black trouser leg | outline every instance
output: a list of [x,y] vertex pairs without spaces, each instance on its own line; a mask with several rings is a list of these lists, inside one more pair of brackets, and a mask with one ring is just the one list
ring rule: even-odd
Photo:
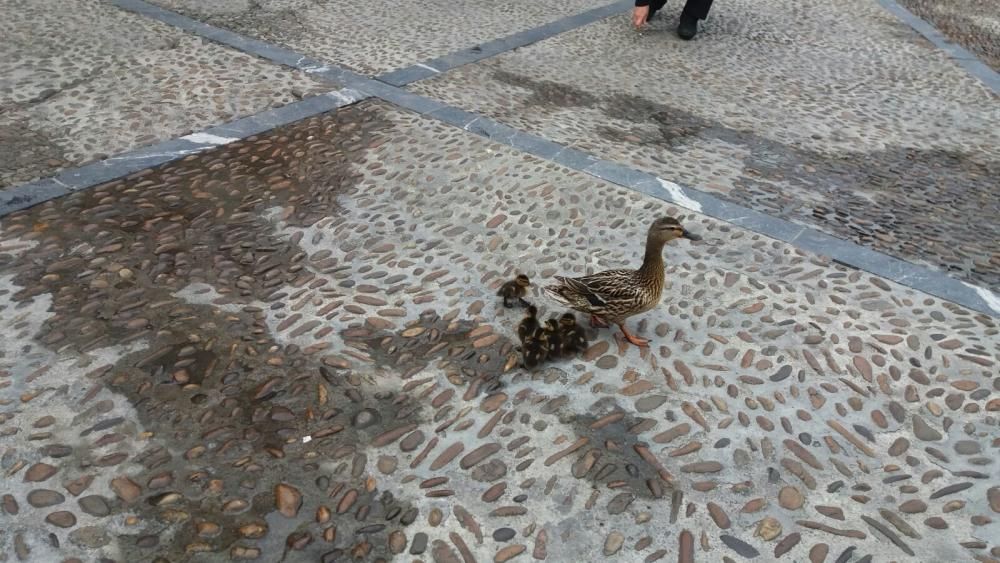
[[703,20],[707,18],[709,12],[713,2],[713,0],[687,0],[687,1],[682,12],[682,20],[686,17],[693,17],[699,20]]
[[649,5],[649,13],[647,17],[647,21],[653,18],[654,15],[665,6],[667,0],[650,0]]

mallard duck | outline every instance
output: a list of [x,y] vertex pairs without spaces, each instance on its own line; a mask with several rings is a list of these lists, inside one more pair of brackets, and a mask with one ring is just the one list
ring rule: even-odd
[[573,355],[586,349],[587,345],[587,341],[585,332],[577,323],[576,315],[567,312],[560,317],[559,324],[563,346],[564,355]]
[[537,317],[537,306],[529,305],[526,315],[518,325],[517,330],[518,337],[522,344],[523,345],[528,337],[534,337],[539,330],[540,326]]
[[662,249],[667,242],[679,238],[698,240],[702,238],[684,229],[678,221],[671,217],[663,217],[654,221],[648,230],[643,261],[639,269],[614,269],[576,278],[555,276],[557,283],[543,288],[544,292],[561,304],[590,315],[592,326],[606,326],[610,323],[618,325],[627,340],[637,346],[648,346],[648,340],[630,334],[623,323],[627,318],[649,311],[659,303],[665,281]]
[[519,274],[512,280],[505,282],[498,291],[497,296],[503,297],[503,306],[510,309],[513,305],[511,304],[512,300],[517,299],[522,306],[527,306],[528,302],[523,298],[527,293],[527,289],[530,285],[530,280],[525,274]]

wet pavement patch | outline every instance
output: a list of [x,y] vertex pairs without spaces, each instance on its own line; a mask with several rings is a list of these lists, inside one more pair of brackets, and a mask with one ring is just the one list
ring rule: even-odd
[[996,291],[1000,290],[1000,255],[991,243],[1000,237],[997,223],[984,218],[1000,213],[1000,204],[993,193],[993,179],[1000,176],[1000,161],[970,154],[899,147],[879,152],[827,155],[776,142],[747,131],[736,130],[677,108],[635,96],[620,94],[601,97],[565,84],[529,78],[498,69],[491,74],[496,81],[531,92],[521,103],[550,110],[581,107],[599,110],[617,121],[635,124],[632,128],[610,125],[599,126],[599,133],[610,143],[659,148],[666,152],[682,154],[702,143],[721,143],[745,154],[740,177],[720,197],[772,216],[809,223],[836,236],[908,260],[930,264],[954,276]]
[[[101,446],[135,439],[135,423],[149,440],[136,451],[100,456],[79,451],[59,465],[117,471],[119,466],[141,467],[110,482],[116,499],[92,495],[79,498],[79,510],[100,519],[128,513],[146,523],[133,532],[115,533],[115,543],[127,560],[172,560],[203,552],[226,552],[238,559],[257,553],[304,552],[318,558],[331,551],[336,532],[351,540],[346,550],[373,556],[385,551],[386,537],[414,515],[413,508],[365,485],[363,445],[397,427],[419,420],[420,409],[395,394],[363,391],[359,382],[327,375],[332,371],[315,352],[272,341],[260,307],[244,304],[231,309],[186,302],[177,296],[191,284],[208,283],[233,303],[282,303],[278,286],[304,286],[316,277],[300,264],[305,255],[295,242],[279,236],[263,211],[274,206],[290,210],[284,222],[304,227],[338,212],[337,193],[356,176],[346,155],[378,138],[386,124],[371,114],[317,117],[289,131],[235,143],[210,157],[175,163],[40,206],[5,220],[4,230],[37,240],[37,251],[16,260],[5,254],[3,267],[23,289],[13,297],[25,303],[47,293],[59,296],[37,338],[55,351],[84,353],[117,343],[146,342],[148,346],[91,375],[94,384],[126,398],[138,415],[138,420],[107,419],[82,429],[79,436]],[[69,537],[74,545],[96,550],[112,542],[107,533],[80,528]],[[27,496],[32,506],[52,506],[65,500],[58,492],[37,489]],[[61,511],[48,517],[54,525],[71,528],[77,523],[72,511]],[[315,140],[339,134],[346,144],[338,152]],[[352,522],[330,523],[332,513],[353,515]],[[68,244],[90,259],[64,254]],[[35,471],[38,482],[47,481],[51,473]],[[61,456],[47,445],[49,456]]]
[[[996,503],[988,476],[996,399],[997,327],[994,320],[719,222],[485,141],[433,120],[370,100],[12,214],[3,220],[0,242],[0,312],[6,321],[0,343],[0,467],[8,477],[0,506],[10,523],[0,545],[13,560],[140,560],[385,561],[410,555],[443,560],[532,558],[542,560],[685,557],[701,542],[708,556],[803,559],[811,552],[924,550],[945,561],[987,549],[967,541]],[[669,245],[663,305],[628,323],[652,345],[639,351],[612,330],[590,330],[586,352],[522,370],[513,334],[523,311],[504,309],[495,291],[518,271],[534,280],[528,296],[546,317],[561,312],[542,299],[537,286],[554,275],[637,264],[642,234],[653,218],[668,214],[705,236],[703,242]],[[867,518],[907,539],[879,544]]]

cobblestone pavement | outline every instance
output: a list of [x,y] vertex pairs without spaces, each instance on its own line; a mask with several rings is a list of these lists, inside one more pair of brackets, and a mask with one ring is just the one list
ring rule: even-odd
[[717,4],[697,41],[684,43],[673,34],[678,4],[641,36],[628,29],[625,14],[411,85],[413,91],[483,114],[519,129],[716,194],[759,211],[796,221],[909,261],[930,265],[974,284],[1000,290],[1000,225],[992,219],[1000,212],[1000,198],[995,179],[1000,176],[1000,107],[997,95],[874,2],[820,2],[728,0]]
[[912,12],[933,25],[950,39],[968,49],[996,71],[1000,71],[1000,0],[963,0],[955,1],[923,0],[901,0],[901,4]]
[[[310,102],[380,96],[238,141],[235,126],[197,142],[155,145],[175,159],[97,187],[73,184],[64,195],[0,219],[0,562],[416,561],[853,562],[1000,561],[1000,329],[998,319],[500,144],[386,101],[434,107],[400,90],[365,91],[366,78],[324,83],[95,0],[74,0],[57,10],[37,0],[0,0],[0,187],[344,86],[348,89],[256,117],[254,132],[333,107]],[[624,14],[414,84],[415,91],[553,140],[917,262],[924,262],[982,287],[1000,288],[997,96],[875,4],[728,0],[717,4],[700,40],[682,44],[673,34],[677,2],[642,37],[628,31]],[[158,4],[244,35],[280,44],[321,61],[371,74],[395,70],[600,6],[604,1],[481,3],[161,0]],[[661,305],[627,324],[652,345],[636,349],[615,330],[589,328],[584,352],[530,369],[523,368],[515,330],[524,310],[503,308],[496,288],[520,271],[535,282],[527,297],[546,317],[563,313],[539,289],[550,277],[637,265],[648,224],[667,214],[704,238],[666,247],[667,283]],[[990,28],[983,12],[969,9],[981,32]],[[993,294],[978,294],[999,313]]]
[[564,0],[560,2],[524,0],[457,2],[453,0],[424,0],[420,2],[399,2],[360,0],[222,0],[211,2],[196,0],[155,0],[156,4],[222,28],[290,47],[305,54],[327,60],[365,74],[377,74],[401,68],[559,19],[592,8],[608,4],[612,0]]
[[0,139],[0,188],[52,175],[62,169],[195,131],[331,89],[299,72],[280,68],[178,31],[166,25],[130,14],[96,0],[68,0],[55,9],[52,3],[35,0],[0,0]]
[[[991,561],[1000,556],[1000,489],[997,484],[1000,340],[996,320],[506,148],[381,102],[369,101],[6,216],[0,224],[0,397],[0,466],[4,474],[0,550],[7,561],[211,561],[462,560],[635,561]],[[668,284],[662,306],[629,324],[653,343],[641,352],[610,331],[592,331],[586,352],[527,372],[519,367],[512,334],[521,312],[502,308],[494,294],[499,283],[521,270],[536,282],[531,298],[546,315],[557,313],[536,288],[548,276],[636,264],[647,224],[662,214],[676,216],[705,240],[667,246]]]

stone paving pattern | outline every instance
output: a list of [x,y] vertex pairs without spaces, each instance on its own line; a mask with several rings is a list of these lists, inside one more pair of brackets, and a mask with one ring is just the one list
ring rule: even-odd
[[457,2],[453,0],[424,0],[420,2],[373,2],[369,0],[219,0],[211,2],[196,0],[156,0],[152,3],[224,29],[289,47],[297,51],[364,74],[375,75],[412,65],[610,3],[612,0],[565,0],[560,2],[527,0]]
[[963,46],[994,70],[1000,72],[1000,0],[900,0],[901,5],[945,34],[948,39]]
[[[0,223],[0,453],[5,485],[0,502],[0,550],[8,561],[227,561],[509,561],[693,561],[996,561],[1000,556],[1000,489],[997,484],[1000,338],[996,321],[736,228],[507,149],[432,120],[369,101],[10,215]],[[629,324],[653,344],[639,351],[611,331],[590,331],[591,347],[578,357],[523,371],[512,338],[520,311],[501,308],[495,289],[518,270],[535,279],[637,264],[646,227],[664,213],[678,217],[704,241],[672,243],[666,250],[668,281],[663,306]],[[547,315],[561,312],[549,308],[536,287],[530,297]]]
[[62,169],[196,131],[332,89],[297,71],[281,68],[181,32],[169,26],[128,13],[96,0],[67,0],[54,9],[52,3],[33,0],[0,0],[0,108],[0,188],[54,175]]
[[759,211],[789,219],[912,262],[927,264],[973,284],[1000,291],[1000,226],[994,219],[1000,212],[1000,198],[995,179],[1000,176],[1000,112],[995,94],[874,2],[769,1],[731,0],[716,5],[697,40],[684,44],[673,33],[679,5],[672,5],[642,36],[629,30],[625,14],[411,85],[412,90],[613,161],[716,194]]

